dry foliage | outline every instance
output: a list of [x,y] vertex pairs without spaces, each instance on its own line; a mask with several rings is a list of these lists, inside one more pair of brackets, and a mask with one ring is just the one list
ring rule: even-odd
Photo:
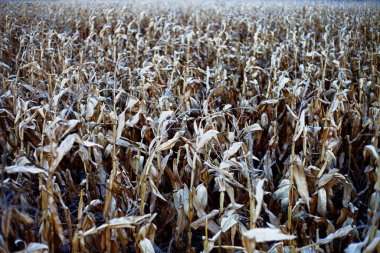
[[0,76],[1,227],[0,252],[194,252],[315,252],[372,252],[380,249],[379,211],[380,171],[379,146],[380,106],[380,7],[375,4],[286,5],[219,3],[183,5],[155,3],[113,4],[59,4],[1,3]]

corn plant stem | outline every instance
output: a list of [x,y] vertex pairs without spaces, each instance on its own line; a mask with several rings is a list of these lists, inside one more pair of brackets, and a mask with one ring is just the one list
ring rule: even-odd
[[[378,219],[378,213],[379,205],[378,207],[379,202],[380,188],[380,159],[376,159],[377,167],[376,171],[377,177],[377,179],[375,185],[375,189],[374,204],[372,212],[372,219],[371,223],[372,229],[370,230],[369,243],[372,242],[376,234],[378,227],[377,223],[379,222]],[[380,115],[378,115],[376,130],[376,136],[374,139],[374,144],[375,148],[377,147],[378,137],[379,135]]]
[[289,233],[291,233],[292,229],[292,205],[293,193],[294,175],[294,169],[295,151],[295,141],[292,141],[291,151],[290,166],[290,172],[289,179],[290,177],[289,186],[289,194],[288,192],[289,197],[288,210],[288,214],[287,219],[288,217],[287,224],[287,225]]

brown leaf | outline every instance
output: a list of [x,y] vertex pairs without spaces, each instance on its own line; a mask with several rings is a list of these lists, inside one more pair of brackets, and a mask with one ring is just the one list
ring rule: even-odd
[[309,211],[310,209],[309,202],[310,200],[307,182],[304,170],[304,167],[302,163],[298,157],[297,157],[295,162],[294,171],[294,176],[297,187],[297,190],[299,194],[303,200],[306,204],[308,208]]
[[50,167],[50,171],[53,172],[54,172],[63,158],[71,149],[73,145],[76,138],[76,134],[71,134],[64,139],[56,150],[57,156],[54,160]]

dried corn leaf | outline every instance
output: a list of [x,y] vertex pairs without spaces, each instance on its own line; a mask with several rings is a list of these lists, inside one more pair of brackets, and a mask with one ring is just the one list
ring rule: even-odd
[[310,200],[307,182],[304,170],[304,167],[299,158],[297,160],[296,158],[294,169],[294,176],[297,187],[297,190],[299,194],[303,200],[306,204],[308,208],[309,211],[310,209],[309,202]]
[[14,166],[9,166],[5,168],[5,172],[10,173],[8,174],[17,173],[26,173],[37,174],[42,173],[46,175],[47,175],[47,171],[44,170],[34,166],[30,166],[12,165]]
[[109,222],[102,225],[98,227],[95,227],[83,233],[83,237],[97,233],[105,229],[109,229],[128,228],[132,229],[134,228],[138,225],[149,219],[152,216],[149,214],[141,216],[134,216],[124,217],[114,218],[110,220],[109,221]]
[[152,244],[150,240],[146,238],[143,238],[139,243],[139,247],[141,251],[141,252],[146,253],[155,253],[155,251]]
[[41,253],[48,252],[49,250],[48,246],[45,244],[33,242],[28,244],[24,251],[26,253]]
[[54,172],[63,158],[71,149],[73,145],[77,135],[75,134],[70,134],[72,135],[68,135],[60,144],[56,151],[57,156],[55,158],[50,167],[50,171],[53,172]]
[[334,232],[335,233],[330,234],[324,238],[317,240],[316,244],[325,244],[330,242],[337,238],[344,237],[346,236],[353,231],[353,227],[350,225],[343,227]]
[[262,228],[255,228],[244,232],[243,236],[249,240],[253,240],[257,243],[259,243],[271,241],[275,241],[292,240],[296,238],[296,237],[297,236],[284,234],[280,229]]
[[207,143],[213,138],[215,138],[219,132],[217,130],[213,130],[213,129],[206,132],[199,137],[198,138],[196,145],[196,150],[199,152],[205,145]]

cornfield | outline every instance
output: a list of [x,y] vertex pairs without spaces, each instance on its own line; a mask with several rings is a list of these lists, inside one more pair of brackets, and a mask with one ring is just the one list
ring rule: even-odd
[[0,2],[0,150],[1,252],[260,252],[380,252],[380,143],[380,4],[373,2],[320,3],[292,2],[280,3],[195,1],[188,3],[163,2],[65,2]]

